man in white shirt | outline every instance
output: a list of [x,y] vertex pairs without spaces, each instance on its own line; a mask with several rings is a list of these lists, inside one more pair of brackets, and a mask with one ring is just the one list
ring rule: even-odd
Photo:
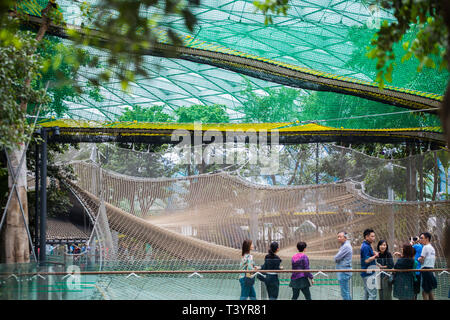
[[[435,265],[435,250],[431,244],[431,233],[425,232],[420,235],[419,239],[423,247],[421,255],[418,259],[422,266],[422,269],[433,269]],[[436,278],[432,272],[422,272],[422,295],[424,300],[434,300],[434,295],[432,290],[437,288],[437,282]]]

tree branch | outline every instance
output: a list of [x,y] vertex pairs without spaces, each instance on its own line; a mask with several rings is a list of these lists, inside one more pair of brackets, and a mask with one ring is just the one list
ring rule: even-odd
[[[51,22],[49,15],[52,9],[56,8],[56,5],[55,0],[49,0],[46,7],[41,11],[43,20],[43,22],[40,27],[37,33],[36,39],[37,43],[41,42],[45,34],[46,33]],[[24,99],[22,100],[21,101],[20,108],[22,112],[26,113],[28,101]],[[25,80],[25,86],[26,88],[30,88],[32,79],[29,78]]]

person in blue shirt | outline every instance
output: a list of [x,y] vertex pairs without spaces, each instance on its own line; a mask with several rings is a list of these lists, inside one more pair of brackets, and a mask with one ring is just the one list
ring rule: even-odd
[[[341,246],[340,247],[338,252],[334,258],[336,265],[336,269],[352,269],[352,247],[348,238],[348,233],[342,231],[337,234],[337,239]],[[344,300],[351,300],[350,287],[350,281],[352,276],[352,272],[338,272],[337,275],[339,282],[341,291],[341,295]]]
[[[361,262],[361,269],[376,269],[376,260],[378,256],[378,252],[374,253],[371,245],[375,240],[375,234],[374,230],[370,229],[366,229],[363,233],[364,240],[361,246],[360,252]],[[361,276],[363,280],[364,292],[364,300],[376,300],[377,296],[377,290],[375,274],[374,272],[361,272]]]
[[[418,259],[420,258],[422,251],[423,246],[421,245],[419,241],[419,237],[415,236],[412,239],[411,244],[414,250],[415,250],[415,254],[414,258],[417,263],[417,269],[421,269],[421,264],[419,260]],[[416,272],[416,280],[414,284],[415,288],[414,289],[415,295],[414,300],[417,300],[417,294],[420,293],[421,273],[422,272]]]

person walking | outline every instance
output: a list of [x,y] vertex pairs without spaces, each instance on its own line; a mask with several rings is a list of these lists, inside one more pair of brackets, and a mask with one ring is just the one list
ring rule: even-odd
[[[379,268],[384,269],[392,269],[394,266],[394,262],[392,254],[389,252],[389,248],[386,240],[380,240],[377,245],[377,250],[379,254],[376,260],[376,264]],[[379,275],[379,287],[378,291],[380,300],[392,300],[392,275],[387,275],[383,273]]]
[[[248,297],[252,300],[256,300],[256,293],[254,287],[255,278],[255,274],[249,273],[241,273],[239,276],[239,280],[241,288],[240,300],[247,300]],[[242,246],[242,257],[240,265],[240,269],[245,271],[252,270],[257,270],[257,268],[254,264],[253,256],[250,253],[254,248],[252,240],[244,240]]]
[[[292,287],[293,293],[292,300],[297,300],[299,296],[301,290],[306,300],[311,300],[311,295],[309,287],[314,283],[313,276],[310,272],[296,272],[291,275],[291,280],[289,286]],[[309,270],[309,259],[304,252],[307,246],[306,242],[297,242],[297,248],[299,252],[293,256],[291,261],[293,270]]]
[[[280,270],[284,268],[280,265],[282,261],[276,254],[279,250],[279,244],[276,242],[272,242],[269,249],[268,253],[265,257],[265,261],[260,270]],[[258,279],[262,280],[265,284],[267,289],[268,297],[269,295],[269,300],[277,300],[279,293],[279,279],[277,273],[264,273],[265,277],[258,275]]]
[[[336,269],[352,269],[352,247],[348,238],[348,234],[344,231],[340,231],[337,236],[338,243],[340,243],[340,247],[338,253],[335,255],[334,260],[336,264]],[[350,292],[350,281],[352,276],[352,272],[338,272],[337,275],[340,287],[342,299],[345,300],[352,300]]]
[[[374,230],[370,229],[366,229],[363,233],[364,240],[361,246],[360,252],[361,264],[361,269],[375,268],[376,264],[375,260],[378,256],[378,252],[374,253],[371,245],[375,240],[375,234]],[[364,295],[363,300],[376,300],[377,294],[377,288],[375,282],[376,278],[374,273],[370,273],[363,271],[361,275],[363,281],[364,291]]]
[[[414,286],[415,272],[395,272],[394,275],[393,292],[393,296],[401,300],[413,300],[415,295],[414,290]],[[395,252],[394,255],[399,255],[400,257],[394,265],[394,269],[414,269],[415,262],[414,259],[414,250],[410,243],[405,243],[402,248],[402,253]]]
[[[420,235],[419,239],[423,246],[420,257],[419,256],[418,260],[422,265],[422,270],[429,269],[433,269],[435,265],[435,250],[431,243],[431,233],[425,232]],[[427,271],[429,272],[422,272],[422,295],[424,300],[434,300],[433,289],[437,289],[437,280],[433,272]]]

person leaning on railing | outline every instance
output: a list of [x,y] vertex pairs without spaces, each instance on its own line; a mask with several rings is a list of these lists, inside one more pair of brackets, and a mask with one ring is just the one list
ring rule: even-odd
[[[309,287],[314,284],[313,275],[309,272],[296,272],[291,275],[291,280],[289,286],[292,287],[293,293],[292,300],[297,300],[299,296],[301,290],[306,300],[311,300],[311,295]],[[308,245],[304,242],[301,241],[297,243],[297,248],[299,252],[293,256],[291,261],[293,270],[306,270],[310,269],[309,264],[309,258],[304,252],[307,246]]]
[[[278,242],[272,242],[269,249],[268,253],[265,257],[265,261],[260,270],[280,270],[284,268],[280,265],[282,261],[278,255],[275,254],[279,251],[279,246]],[[271,273],[269,272],[264,274],[264,276],[258,274],[258,279],[264,282],[266,286],[269,300],[277,300],[279,293],[279,279],[277,273]]]
[[[435,250],[431,244],[431,233],[425,232],[420,235],[419,240],[423,246],[422,251],[418,260],[422,265],[422,269],[433,269],[435,265]],[[437,289],[437,280],[433,273],[434,272],[423,272],[422,277],[422,294],[424,300],[434,300],[433,289]]]
[[[371,266],[377,266],[375,261],[378,257],[378,252],[374,252],[371,246],[375,239],[375,234],[374,230],[370,229],[366,229],[363,233],[364,240],[361,245],[360,253],[361,269],[365,269],[374,268]],[[376,300],[377,296],[377,289],[373,282],[375,279],[369,272],[361,272],[361,276],[363,281],[363,285],[364,293],[363,300]]]
[[[447,224],[444,230],[444,246],[443,244],[444,255],[446,259],[447,268],[449,268],[450,266],[450,224],[447,223]],[[448,298],[450,299],[450,288],[449,286]]]
[[[341,245],[338,252],[334,258],[336,265],[336,269],[352,269],[352,247],[348,239],[348,235],[345,231],[338,232],[337,239]],[[350,281],[352,277],[352,272],[340,272],[336,274],[340,285],[341,293],[343,300],[351,300],[350,287]]]
[[[400,300],[413,300],[415,295],[414,286],[414,282],[416,279],[415,272],[411,271],[411,272],[394,272],[393,291],[393,296]],[[394,265],[394,269],[414,269],[417,267],[417,263],[414,258],[414,250],[410,243],[405,243],[402,247],[402,253],[396,252],[395,251],[394,256],[398,256],[400,257]]]
[[[241,273],[239,276],[239,280],[241,287],[241,291],[240,300],[247,300],[248,297],[252,300],[256,300],[256,293],[254,287],[255,275],[251,273]],[[240,265],[240,269],[245,271],[252,270],[256,270],[258,269],[254,264],[253,256],[250,253],[254,248],[252,240],[244,240],[242,246],[242,257]]]
[[[394,265],[393,256],[389,251],[389,247],[387,241],[382,239],[378,242],[377,249],[379,254],[376,260],[376,264],[379,268],[384,269],[392,269]],[[392,300],[392,281],[391,283],[392,276],[385,274],[381,274],[379,277],[380,285],[378,290],[379,294],[379,300]]]
[[[414,258],[417,262],[417,269],[421,269],[421,264],[419,260],[423,247],[419,240],[419,237],[415,236],[411,238],[411,244],[415,250],[415,254]],[[415,273],[417,281],[415,283],[415,292],[416,294],[414,300],[417,300],[417,296],[420,292],[421,276],[422,278],[421,272],[417,272]]]

